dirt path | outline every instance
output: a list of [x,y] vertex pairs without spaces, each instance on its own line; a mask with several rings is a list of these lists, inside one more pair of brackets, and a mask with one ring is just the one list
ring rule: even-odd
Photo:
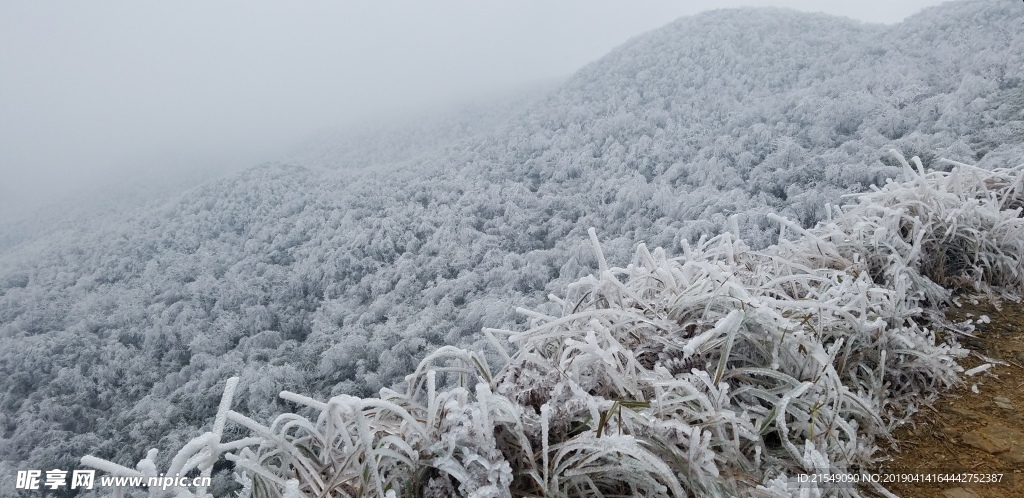
[[[893,458],[879,469],[879,473],[890,472],[910,473],[961,472],[978,475],[1002,473],[1003,484],[924,483],[888,485],[889,490],[904,498],[976,498],[983,497],[1024,498],[1024,367],[1024,305],[1004,301],[1000,310],[990,304],[964,302],[962,307],[950,310],[947,316],[958,322],[969,319],[975,320],[977,339],[971,339],[964,344],[976,353],[1007,363],[966,378],[966,385],[944,397],[932,407],[915,416],[914,423],[896,431],[895,436],[899,444],[899,451],[889,450],[887,454]],[[963,363],[969,369],[986,363],[975,353]],[[982,323],[982,316],[990,317],[992,323]]]

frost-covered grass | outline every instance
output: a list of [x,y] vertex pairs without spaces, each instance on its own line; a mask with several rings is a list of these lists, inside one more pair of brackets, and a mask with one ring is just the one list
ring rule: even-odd
[[[685,248],[680,258],[640,245],[626,268],[608,266],[594,231],[590,232],[600,269],[551,298],[562,310],[556,317],[521,309],[531,320],[526,331],[483,330],[495,350],[486,354],[446,346],[423,360],[401,390],[382,389],[376,399],[339,395],[325,402],[286,391],[280,396],[304,408],[278,417],[268,426],[228,409],[236,381],[230,380],[213,431],[193,440],[173,459],[169,473],[209,469],[220,456],[233,462],[245,497],[451,496],[771,496],[859,496],[860,489],[846,485],[824,486],[796,482],[798,473],[863,471],[877,463],[877,444],[887,442],[891,430],[939,392],[958,382],[958,359],[966,353],[955,339],[964,332],[943,319],[940,309],[956,288],[1019,297],[1024,283],[1024,218],[1024,177],[1022,167],[989,171],[957,163],[950,172],[925,172],[919,161],[896,155],[908,178],[857,196],[856,203],[831,209],[829,220],[808,231],[780,217],[780,243],[761,251],[750,250],[735,227],[718,236]],[[82,462],[110,472],[156,474],[153,451],[134,472],[87,456]],[[252,433],[236,441],[220,441],[226,421]]]

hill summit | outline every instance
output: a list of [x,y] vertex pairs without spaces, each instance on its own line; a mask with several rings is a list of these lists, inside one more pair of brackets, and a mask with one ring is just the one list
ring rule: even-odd
[[269,164],[193,189],[172,202],[140,213],[100,219],[5,251],[0,277],[0,404],[3,408],[0,476],[14,476],[14,468],[74,468],[79,455],[90,453],[128,465],[139,460],[137,448],[182,443],[213,415],[225,377],[241,376],[234,408],[260,418],[288,408],[276,393],[288,389],[320,396],[371,394],[404,378],[424,355],[444,345],[482,346],[481,327],[514,328],[525,323],[511,312],[518,306],[544,310],[544,297],[589,273],[599,264],[588,243],[587,227],[597,227],[607,261],[626,262],[639,241],[671,249],[718,234],[732,216],[743,239],[754,248],[773,244],[779,228],[768,213],[780,213],[808,227],[827,217],[826,204],[904,174],[888,149],[921,157],[926,168],[945,169],[938,156],[994,168],[1019,160],[1024,150],[1024,6],[1010,2],[968,1],[929,9],[894,26],[867,25],[839,18],[774,9],[723,10],[686,18],[633,40],[581,70],[561,86],[484,133],[440,133],[455,138],[445,146],[402,149],[402,161],[382,175],[369,171],[365,153],[351,152],[342,166],[314,154],[292,164]]

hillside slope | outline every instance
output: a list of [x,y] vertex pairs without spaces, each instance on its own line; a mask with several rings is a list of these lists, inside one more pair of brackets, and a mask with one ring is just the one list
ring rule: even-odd
[[930,9],[896,26],[865,25],[838,18],[769,9],[717,11],[681,20],[630,42],[583,69],[551,95],[496,132],[462,139],[424,154],[383,175],[351,175],[292,165],[267,165],[192,190],[173,204],[124,219],[106,220],[38,242],[46,251],[0,266],[0,393],[3,476],[12,468],[74,468],[77,457],[87,452],[127,464],[139,460],[135,448],[181,444],[215,409],[224,377],[242,376],[237,409],[261,418],[280,411],[279,390],[290,389],[315,395],[371,393],[409,373],[422,355],[444,344],[473,344],[482,326],[514,327],[516,305],[539,306],[546,294],[588,273],[597,264],[587,243],[586,226],[598,227],[608,261],[627,262],[637,240],[668,248],[720,231],[727,217],[736,213],[744,238],[756,246],[769,245],[778,229],[764,214],[774,210],[809,225],[824,217],[824,203],[900,175],[900,168],[883,153],[892,147],[938,168],[937,156],[1001,167],[1024,143],[1024,6],[1008,2],[961,2]]

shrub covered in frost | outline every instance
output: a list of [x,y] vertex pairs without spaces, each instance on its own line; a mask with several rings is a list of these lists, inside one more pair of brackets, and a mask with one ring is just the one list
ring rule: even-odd
[[[909,178],[858,196],[856,204],[831,208],[829,220],[808,231],[780,217],[780,243],[760,252],[748,249],[734,227],[719,236],[685,247],[681,258],[639,245],[632,262],[624,268],[608,267],[594,231],[590,231],[599,271],[569,286],[562,297],[550,296],[562,311],[556,317],[521,309],[531,320],[526,331],[483,330],[497,353],[488,355],[447,346],[427,357],[399,390],[382,389],[378,398],[335,397],[326,402],[284,391],[280,396],[305,408],[280,416],[267,427],[228,408],[236,381],[229,381],[214,431],[192,441],[174,459],[169,473],[210,468],[220,455],[234,463],[243,497],[445,496],[488,497],[523,496],[789,496],[799,490],[807,496],[860,496],[857,487],[799,483],[796,474],[866,470],[877,464],[876,446],[923,403],[958,381],[958,359],[966,353],[955,340],[963,331],[943,319],[939,308],[957,287],[1018,297],[1022,286],[1024,179],[1019,168],[988,171],[957,163],[951,172],[926,172],[895,154]],[[154,474],[153,452],[134,471],[88,457],[83,462],[117,474]],[[245,427],[253,436],[230,442],[220,441],[225,420]]]

